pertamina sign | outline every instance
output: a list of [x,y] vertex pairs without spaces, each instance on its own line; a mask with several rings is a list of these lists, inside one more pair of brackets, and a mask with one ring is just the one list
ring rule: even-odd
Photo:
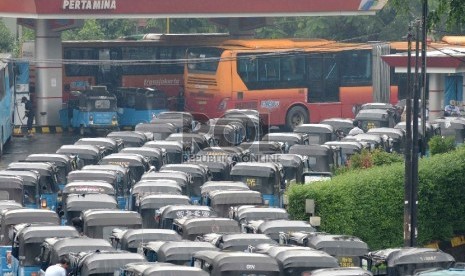
[[63,0],[62,5],[62,9],[65,10],[116,10],[116,0]]

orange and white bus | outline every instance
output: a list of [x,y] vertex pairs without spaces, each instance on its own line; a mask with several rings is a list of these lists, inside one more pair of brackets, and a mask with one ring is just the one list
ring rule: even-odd
[[319,122],[324,119],[334,117],[353,117],[356,107],[364,103],[385,100],[396,104],[398,100],[398,86],[391,85],[390,76],[392,72],[381,59],[381,55],[390,53],[389,44],[357,44],[341,43],[325,40],[297,40],[283,39],[263,40],[254,39],[250,40],[229,40],[216,47],[192,47],[188,49],[184,80],[185,84],[185,110],[194,113],[201,113],[211,118],[222,116],[227,109],[257,109],[271,126],[285,126],[291,129],[296,125],[309,122]]

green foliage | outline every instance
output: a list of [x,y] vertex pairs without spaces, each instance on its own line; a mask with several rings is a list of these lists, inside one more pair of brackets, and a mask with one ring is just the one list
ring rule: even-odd
[[390,153],[387,152],[379,149],[374,150],[372,153],[373,166],[378,166],[389,165],[395,163],[404,162],[404,156],[400,154],[394,152]]
[[360,153],[358,153],[351,156],[349,161],[347,165],[336,169],[335,174],[338,175],[343,174],[350,171],[370,168],[374,166],[378,166],[389,165],[394,163],[403,162],[405,157],[397,153],[389,153],[383,150],[379,149],[375,149],[374,151],[370,151],[365,149]]
[[92,40],[105,39],[107,38],[105,34],[104,30],[97,20],[93,19],[88,19],[90,20],[85,20],[84,24],[82,28],[69,30],[62,32],[62,40]]
[[14,47],[15,41],[15,40],[14,36],[6,26],[2,20],[0,20],[0,38],[1,36],[0,43],[0,52],[12,52]]
[[[355,235],[366,241],[372,250],[383,248],[401,246],[403,242],[404,163],[395,163],[385,166],[348,172],[346,174],[334,177],[331,181],[318,183],[310,185],[292,185],[288,191],[289,205],[288,210],[294,219],[309,219],[305,212],[305,199],[315,199],[316,205],[316,214],[322,217],[322,230],[330,233]],[[460,148],[455,151],[421,159],[419,166],[419,191],[418,240],[419,244],[424,244],[434,240],[447,240],[456,233],[465,232],[465,221],[460,219],[465,211],[465,148]]]
[[433,137],[432,137],[428,143],[431,155],[439,154],[444,153],[451,151],[455,149],[455,141],[454,137],[444,137],[437,135]]

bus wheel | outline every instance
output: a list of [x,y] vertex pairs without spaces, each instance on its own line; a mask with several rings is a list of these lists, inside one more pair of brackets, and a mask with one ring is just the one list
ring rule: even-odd
[[286,128],[291,131],[297,126],[309,122],[309,116],[307,111],[304,107],[300,106],[294,106],[287,112],[286,121]]

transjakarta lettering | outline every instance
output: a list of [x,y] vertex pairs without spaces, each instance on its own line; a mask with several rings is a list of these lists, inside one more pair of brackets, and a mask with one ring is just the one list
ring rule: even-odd
[[64,0],[63,3],[63,7],[62,5],[63,10],[116,10],[116,0]]

